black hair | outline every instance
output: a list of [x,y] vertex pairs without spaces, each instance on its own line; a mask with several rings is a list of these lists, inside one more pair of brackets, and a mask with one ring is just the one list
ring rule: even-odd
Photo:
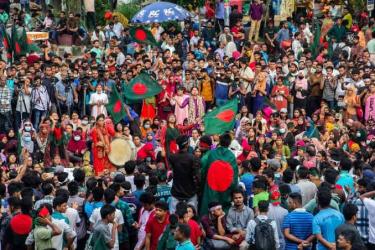
[[272,179],[273,180],[274,180],[274,176],[275,172],[272,168],[267,168],[263,171],[263,175],[265,175],[267,177]]
[[9,197],[7,201],[9,206],[11,206],[15,209],[16,209],[20,208],[21,204],[21,200],[17,197],[11,196],[13,197]]
[[302,196],[301,194],[297,192],[294,192],[289,194],[289,198],[293,200],[295,202],[296,202],[301,205],[302,203]]
[[34,192],[32,188],[30,187],[26,187],[21,190],[21,195],[22,199],[26,197],[32,198],[34,194]]
[[44,195],[49,195],[53,192],[53,188],[54,188],[52,184],[47,182],[46,182],[42,184],[41,190]]
[[63,203],[67,203],[67,199],[63,196],[56,196],[53,200],[53,208],[56,209],[58,205],[59,206],[63,204]]
[[225,133],[221,135],[219,139],[219,142],[220,146],[228,148],[230,146],[232,139],[229,133]]
[[260,170],[261,166],[261,160],[257,157],[252,158],[250,159],[251,169],[254,172],[258,172]]
[[169,216],[170,228],[175,229],[177,227],[178,223],[178,219],[179,219],[177,215],[176,214],[172,214]]
[[20,204],[21,212],[24,214],[30,214],[30,213],[32,209],[33,204],[32,199],[32,197],[25,197],[21,200]]
[[329,168],[325,170],[324,175],[324,180],[329,183],[333,185],[334,183],[335,185],[337,177],[339,174],[337,170],[336,172],[336,170],[332,168]]
[[287,164],[290,169],[294,171],[296,171],[297,166],[301,164],[300,163],[297,159],[292,158],[288,158],[290,159],[287,159]]
[[168,211],[168,203],[167,203],[164,201],[158,200],[160,201],[155,202],[155,207],[161,209],[165,211]]
[[210,209],[217,206],[222,205],[217,201],[213,201],[208,204],[208,208]]
[[103,188],[99,187],[95,187],[92,191],[94,201],[96,201],[97,202],[102,200],[103,198],[104,191]]
[[279,190],[282,197],[287,196],[291,193],[291,189],[289,185],[285,183],[281,183],[279,187]]
[[114,183],[110,185],[109,188],[113,190],[114,192],[115,190],[115,193],[119,192],[121,188],[121,185],[118,183]]
[[69,197],[69,191],[63,188],[61,188],[57,190],[56,191],[55,195],[56,197],[59,196],[65,197],[63,198],[66,199],[66,203],[68,201]]
[[269,202],[264,200],[260,201],[259,200],[258,206],[259,212],[263,212],[264,213],[268,212],[269,204]]
[[69,195],[72,196],[77,195],[79,190],[79,186],[78,182],[74,181],[73,181],[69,183],[68,186]]
[[[354,232],[350,230],[345,230],[341,232],[340,235],[341,235],[348,241],[352,244],[356,242],[353,241],[355,241],[355,237],[356,237]],[[363,250],[363,247],[362,248]]]
[[241,188],[237,188],[233,190],[232,189],[231,195],[232,199],[234,195],[236,194],[240,194],[244,197],[242,198],[245,198],[245,195],[242,189]]
[[349,158],[345,157],[341,159],[340,164],[340,168],[345,171],[350,171],[350,170],[352,167],[352,162]]
[[301,166],[298,170],[297,172],[299,180],[300,179],[307,179],[309,175],[309,169],[305,167],[303,167]]
[[283,175],[282,180],[286,183],[291,183],[294,177],[294,171],[292,169],[288,168],[283,172]]
[[144,187],[143,186],[145,185],[145,176],[141,174],[137,174],[139,175],[135,175],[134,178],[134,182],[135,186],[139,189]]
[[92,190],[97,186],[98,182],[95,178],[96,177],[93,177],[89,178],[86,182],[86,186],[88,190]]
[[179,224],[178,227],[178,231],[183,235],[185,239],[189,239],[190,238],[191,230],[189,225],[183,224]]
[[102,219],[106,219],[107,216],[111,214],[115,213],[116,209],[116,208],[111,205],[107,204],[105,204],[100,210],[100,214]]
[[142,193],[139,199],[140,202],[143,203],[148,204],[150,205],[155,203],[155,199],[154,195],[148,192],[143,192],[145,193]]
[[0,184],[0,197],[5,197],[6,193],[6,188],[5,184],[1,183]]
[[175,214],[180,218],[178,219],[183,219],[185,214],[189,213],[188,212],[188,204],[185,202],[178,202],[176,206],[176,209]]
[[84,170],[78,168],[74,170],[73,173],[74,180],[79,183],[84,182],[85,178],[85,174]]
[[253,182],[253,188],[258,188],[264,190],[266,190],[267,186],[267,185],[264,181],[257,179]]
[[318,189],[317,196],[318,203],[321,208],[325,208],[329,206],[330,205],[331,197],[331,190],[329,188],[322,186],[321,185]]
[[112,189],[109,188],[105,190],[104,193],[104,198],[106,203],[108,204],[112,203],[115,199],[116,195],[116,192]]
[[355,205],[351,203],[346,203],[343,208],[343,214],[346,221],[350,220],[356,215],[358,211],[358,207]]
[[9,196],[13,196],[16,192],[20,192],[22,190],[23,184],[20,182],[11,182],[8,186],[8,192]]

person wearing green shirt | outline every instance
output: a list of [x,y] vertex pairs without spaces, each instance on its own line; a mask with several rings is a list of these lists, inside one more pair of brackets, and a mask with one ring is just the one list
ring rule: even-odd
[[370,54],[375,54],[375,31],[373,31],[372,34],[372,39],[368,41],[370,42],[367,43],[367,49]]
[[33,235],[35,240],[35,249],[38,250],[49,249],[53,247],[52,242],[52,237],[61,234],[62,232],[59,227],[55,224],[51,222],[52,207],[50,204],[46,203],[39,208],[37,212],[37,216],[38,216],[35,222],[35,227],[33,231]]
[[255,196],[254,194],[253,201],[253,207],[255,214],[258,214],[258,203],[263,200],[266,201],[270,200],[269,199],[269,194],[266,190],[266,182],[258,179],[253,182],[253,189]]
[[93,47],[90,51],[90,52],[94,52],[95,54],[95,58],[98,64],[102,63],[101,62],[101,60],[103,52],[101,48],[100,49],[100,44],[98,40],[95,40],[93,43]]
[[342,19],[337,17],[336,22],[332,28],[328,31],[328,35],[330,39],[335,39],[335,42],[338,43],[343,42],[346,36],[346,30],[345,26],[342,25]]
[[9,20],[9,16],[7,12],[5,11],[3,10],[5,9],[0,9],[0,24],[2,24],[6,25],[7,21]]

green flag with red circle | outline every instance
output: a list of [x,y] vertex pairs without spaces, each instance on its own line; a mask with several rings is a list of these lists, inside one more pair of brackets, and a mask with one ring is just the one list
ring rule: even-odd
[[137,27],[131,27],[129,31],[131,36],[135,42],[143,44],[152,45],[157,46],[158,45],[154,37],[151,32],[143,27],[139,27],[141,26]]
[[217,108],[210,112],[204,117],[204,121],[205,133],[210,135],[217,134],[221,134],[232,129],[234,129],[233,128],[235,124],[235,117],[237,113],[238,109],[238,102],[237,98],[234,98],[224,105]]
[[141,73],[130,81],[125,87],[124,96],[129,100],[142,100],[147,98],[152,97],[158,94],[162,91],[162,89],[158,82],[151,78],[148,74],[144,73]]
[[204,155],[201,160],[201,175],[206,179],[202,180],[204,184],[202,197],[200,210],[200,214],[207,214],[209,204],[214,201],[219,202],[225,212],[227,212],[231,205],[231,192],[238,187],[238,169],[235,156],[228,148],[222,147],[218,147],[217,149],[211,150]]
[[2,36],[3,40],[2,40],[4,48],[6,52],[6,56],[9,62],[10,60],[11,62],[12,56],[12,47],[10,39],[8,34],[5,29],[2,29]]
[[106,106],[107,110],[115,123],[119,123],[122,119],[126,117],[127,115],[125,108],[124,103],[119,94],[116,87],[115,86],[112,90],[109,100],[108,104]]

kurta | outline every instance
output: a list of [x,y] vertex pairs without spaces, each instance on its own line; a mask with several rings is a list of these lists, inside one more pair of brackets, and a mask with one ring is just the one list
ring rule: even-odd
[[[107,116],[107,111],[105,105],[108,104],[108,98],[107,94],[103,93],[98,94],[100,93],[94,92],[90,97],[89,105],[93,105],[91,109],[91,116],[93,116],[96,120],[96,117],[100,114],[105,114],[103,115]],[[101,103],[99,104],[96,103]]]
[[189,97],[188,95],[185,95],[181,96],[175,96],[175,108],[176,124],[178,125],[182,125],[184,120],[187,118],[188,118],[188,107],[187,105],[183,106],[185,100],[189,99]]

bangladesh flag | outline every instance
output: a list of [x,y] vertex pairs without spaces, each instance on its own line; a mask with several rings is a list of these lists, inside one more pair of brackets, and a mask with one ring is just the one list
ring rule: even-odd
[[204,185],[202,199],[201,204],[200,213],[204,215],[208,213],[208,206],[210,202],[216,201],[220,203],[223,207],[224,211],[227,212],[231,205],[231,193],[238,185],[238,169],[236,159],[234,154],[227,148],[223,147],[220,147],[216,149],[208,152],[203,156],[201,161],[202,167],[201,173],[204,179],[203,181]]
[[217,108],[210,112],[204,117],[204,121],[205,133],[213,135],[214,134],[221,134],[232,129],[233,129],[235,122],[235,116],[238,110],[238,102],[237,98],[234,98],[224,105]]
[[154,37],[150,31],[145,29],[144,27],[131,27],[129,32],[130,32],[131,37],[133,38],[135,42],[143,44],[152,45],[157,46],[157,43]]
[[12,51],[10,39],[8,33],[7,33],[5,28],[3,28],[2,31],[2,41],[4,48],[6,52],[6,56],[9,62],[12,58]]
[[158,82],[153,79],[148,75],[145,73],[141,73],[136,77],[131,80],[129,84],[125,86],[124,96],[128,99],[131,100],[142,100],[147,98],[152,97],[158,94],[162,91],[162,89]]
[[127,114],[125,110],[125,107],[120,95],[119,94],[117,90],[118,89],[114,87],[112,90],[110,97],[109,102],[106,106],[107,110],[110,114],[114,122],[117,123],[121,121]]
[[15,25],[13,25],[11,31],[12,47],[15,56],[16,55],[20,55],[22,51],[22,49],[21,47],[17,29]]
[[319,52],[319,48],[321,44],[320,43],[320,38],[321,28],[319,24],[317,22],[315,25],[314,38],[314,40],[310,47],[310,51],[312,52],[312,58],[314,59],[318,56]]

